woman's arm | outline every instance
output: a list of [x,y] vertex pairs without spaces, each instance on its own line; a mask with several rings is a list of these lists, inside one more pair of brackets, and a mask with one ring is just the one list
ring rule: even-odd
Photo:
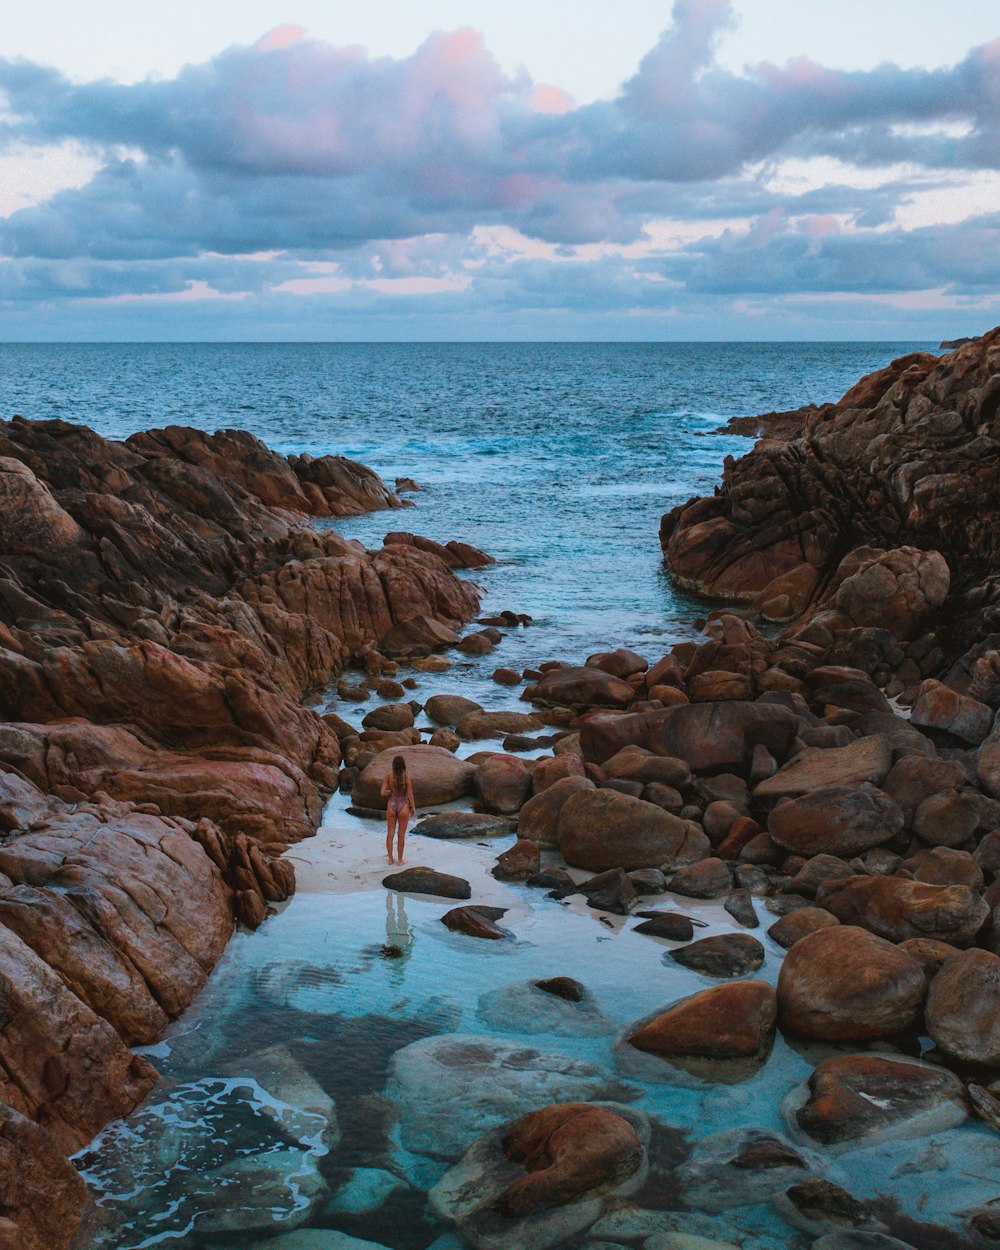
[[412,815],[416,817],[417,811],[411,782],[408,776],[407,781],[407,795]]
[[380,794],[383,796],[387,796],[390,792],[389,773],[387,773],[384,778],[380,790]]

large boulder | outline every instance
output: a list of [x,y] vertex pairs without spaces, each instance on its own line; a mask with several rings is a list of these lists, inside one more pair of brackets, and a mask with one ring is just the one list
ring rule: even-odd
[[[689,1157],[677,1171],[686,1204],[697,1210],[719,1212],[738,1207],[752,1207],[780,1194],[791,1186],[819,1177],[823,1170],[823,1162],[817,1155],[794,1145],[779,1134],[762,1129],[739,1127],[699,1138]],[[658,1239],[652,1237],[646,1246],[658,1245]]]
[[941,607],[947,597],[950,585],[950,573],[947,561],[939,551],[928,551],[909,546],[902,546],[888,551],[860,548],[850,554],[843,563],[851,571],[841,582],[833,598],[833,605],[856,626],[888,629],[897,639],[909,636],[930,611]]
[[935,939],[960,947],[970,946],[989,917],[990,907],[977,891],[963,885],[938,885],[896,876],[871,877],[853,876],[842,879],[826,881],[817,891],[816,904],[832,913],[845,925],[860,926],[895,943],[918,937]]
[[676,788],[686,786],[691,778],[690,769],[683,760],[657,755],[645,748],[637,746],[627,746],[601,765],[607,777],[649,783],[658,783]]
[[573,866],[599,872],[613,868],[625,869],[674,867],[695,861],[708,851],[708,841],[703,834],[694,834],[684,822],[657,806],[610,789],[580,791],[570,796],[560,810],[557,827],[557,843],[566,861]]
[[543,722],[534,714],[510,711],[473,711],[463,715],[456,725],[456,732],[462,741],[471,741],[503,737],[509,734],[518,734],[534,732],[543,728]]
[[481,807],[487,812],[509,816],[516,815],[531,795],[532,787],[531,773],[522,760],[510,755],[494,754],[478,765],[475,776],[475,788]]
[[417,807],[433,806],[455,800],[473,793],[476,766],[457,758],[445,748],[426,745],[415,745],[381,751],[363,770],[353,789],[352,800],[356,806],[379,809],[386,809],[388,799],[380,793],[382,783],[391,769],[394,758],[399,754],[405,759]]
[[989,706],[970,697],[959,693],[935,679],[928,679],[921,683],[911,709],[911,723],[922,728],[928,728],[946,732],[973,746],[977,746],[989,735],[993,722],[993,711]]
[[831,1042],[868,1041],[894,1037],[912,1029],[918,1021],[926,989],[925,975],[921,963],[889,942],[855,926],[843,925],[822,928],[792,945],[782,965],[777,986],[778,1016],[782,1031],[805,1040]]
[[772,776],[759,783],[753,794],[758,801],[769,802],[788,796],[801,796],[826,787],[860,786],[865,783],[880,785],[892,766],[893,753],[891,741],[885,735],[872,735],[841,747],[805,748]]
[[382,881],[384,888],[402,892],[424,894],[457,899],[467,899],[471,897],[471,889],[468,880],[422,866],[413,866],[388,875]]
[[[776,998],[774,989],[764,981],[750,980],[713,987],[688,996],[626,1030],[626,1047],[619,1051],[619,1056],[629,1070],[628,1048],[653,1057],[666,1067],[659,1079],[670,1080],[670,1069],[680,1069],[705,1079],[733,1082],[751,1075],[769,1057],[775,1034]],[[643,1074],[651,1077],[655,1070],[645,1066]]]
[[1000,1070],[1000,956],[974,948],[946,961],[932,981],[926,1008],[927,1031],[940,1050],[952,1061]]
[[887,1138],[923,1136],[950,1128],[967,1117],[967,1105],[963,1083],[947,1070],[896,1055],[860,1054],[827,1059],[816,1067],[804,1088],[794,1091],[784,1107],[790,1123],[810,1138],[828,1147],[851,1145],[871,1146]]
[[532,694],[532,701],[558,706],[579,707],[602,706],[620,708],[626,707],[637,698],[636,691],[629,683],[597,667],[570,667],[549,670],[535,685]]
[[890,841],[903,830],[904,812],[888,795],[871,784],[856,785],[837,785],[817,789],[779,804],[769,815],[768,832],[775,843],[795,854],[810,857],[822,853],[848,858]]
[[586,719],[581,728],[581,746],[585,759],[602,764],[628,745],[644,747],[656,754],[682,759],[692,771],[705,773],[736,772],[744,774],[749,768],[755,746],[763,745],[777,758],[784,758],[799,729],[799,719],[790,709],[774,703],[733,701],[677,706],[655,711],[621,715],[597,714]]
[[428,718],[437,724],[454,727],[466,715],[483,711],[482,706],[473,700],[460,695],[448,694],[440,694],[429,697],[423,707]]
[[573,795],[583,791],[596,790],[593,781],[583,776],[567,776],[555,782],[529,799],[520,810],[518,831],[521,838],[529,838],[547,846],[556,846],[558,842],[558,821],[563,807]]
[[87,1199],[86,1187],[79,1174],[45,1128],[0,1101],[0,1200],[3,1206],[0,1221],[0,1245],[8,1250],[65,1250],[84,1210]]

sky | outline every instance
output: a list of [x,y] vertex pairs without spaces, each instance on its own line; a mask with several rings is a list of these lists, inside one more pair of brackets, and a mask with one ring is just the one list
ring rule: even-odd
[[837,0],[627,0],[419,0],[205,0],[146,6],[115,0],[40,0],[6,15],[0,35],[0,340],[936,340],[982,332],[1000,321],[1000,11],[983,0]]

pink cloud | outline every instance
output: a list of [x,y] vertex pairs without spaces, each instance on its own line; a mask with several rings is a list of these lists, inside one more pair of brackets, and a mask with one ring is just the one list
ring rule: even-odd
[[561,88],[555,85],[546,83],[538,83],[534,87],[529,98],[530,106],[537,112],[545,114],[559,115],[572,111],[575,107],[575,102],[572,96]]
[[306,28],[292,24],[282,24],[273,29],[260,38],[254,46],[259,49],[265,51],[286,48],[302,40],[307,34]]

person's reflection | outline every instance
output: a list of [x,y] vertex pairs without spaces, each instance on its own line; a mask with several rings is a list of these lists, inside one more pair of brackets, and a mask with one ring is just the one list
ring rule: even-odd
[[410,927],[405,908],[405,897],[400,891],[386,890],[386,944],[383,952],[393,967],[393,980],[402,981],[406,963],[411,953],[414,940],[414,933]]

